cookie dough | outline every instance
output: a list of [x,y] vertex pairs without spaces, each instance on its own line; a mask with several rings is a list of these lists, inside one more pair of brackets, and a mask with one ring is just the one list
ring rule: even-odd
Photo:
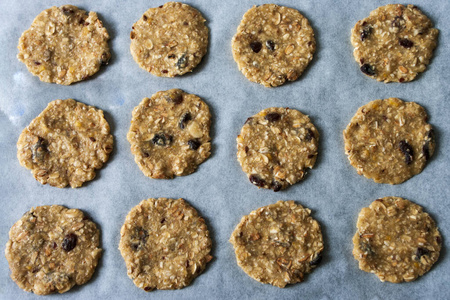
[[100,169],[108,159],[113,147],[113,137],[110,133],[110,127],[103,115],[103,111],[76,101],[72,99],[58,100],[50,102],[45,110],[37,117],[22,131],[17,144],[18,151],[17,156],[21,165],[31,170],[35,179],[42,183],[62,188],[69,185],[73,188],[80,187],[84,182],[92,180],[95,176],[95,169]]
[[66,292],[74,286],[84,284],[92,277],[101,254],[99,231],[95,223],[90,220],[79,209],[69,209],[58,205],[34,207],[22,216],[12,227],[9,233],[9,240],[6,245],[5,253],[11,272],[11,277],[21,289],[40,295],[44,295],[56,292],[62,293]]
[[268,283],[281,288],[287,285],[303,281],[305,275],[309,273],[320,263],[324,246],[319,223],[310,216],[311,211],[291,201],[278,201],[277,203],[260,208],[243,217],[232,234],[230,240],[234,247],[238,265],[252,278],[263,283]]
[[288,81],[296,81],[312,59],[316,48],[314,32],[306,18],[298,10],[273,4],[265,4],[260,6],[254,6],[244,14],[243,18],[232,41],[233,56],[240,70],[250,81],[262,84],[267,87],[273,87],[281,85]]
[[211,248],[211,242],[206,224],[203,218],[198,215],[197,211],[182,199],[174,199],[161,198],[144,200],[130,211],[121,230],[121,237],[119,249],[126,263],[128,276],[133,280],[136,286],[147,291],[151,291],[155,289],[179,289],[186,286],[205,269],[206,264],[213,258],[210,254]]
[[133,110],[131,124],[127,137],[131,145],[131,151],[135,157],[135,161],[145,175],[152,178],[165,179],[187,175],[193,173],[201,163],[210,156],[211,148],[209,130],[210,132],[211,116],[208,106],[198,96],[186,93],[179,89],[156,92],[151,98],[144,98],[140,104]]
[[370,206],[362,209],[359,215],[357,223],[357,231],[353,238],[354,247],[353,252],[354,258],[358,260],[360,269],[377,275],[381,281],[387,281],[395,283],[406,281],[412,281],[427,272],[438,259],[442,241],[441,236],[435,223],[428,213],[423,212],[422,207],[407,200],[397,197],[386,197],[373,201]]
[[251,183],[262,188],[272,189],[276,192],[303,179],[306,173],[306,169],[311,169],[314,165],[317,157],[319,134],[317,130],[310,121],[309,117],[294,109],[272,107],[262,111],[252,117],[248,118],[237,137],[237,158],[243,170],[248,176]]
[[435,144],[432,126],[427,123],[428,116],[424,108],[413,102],[405,102],[395,97],[383,100],[375,100],[359,108],[357,112],[344,131],[345,151],[352,166],[356,168],[358,173],[379,183],[399,184],[421,172],[434,152]]
[[147,10],[143,15],[133,26],[130,34],[131,44],[130,48],[132,56],[141,68],[157,76],[164,77],[172,77],[190,72],[199,64],[203,56],[206,54],[208,45],[208,29],[205,24],[205,20],[199,11],[186,4],[175,2],[169,2],[161,6]]
[[41,12],[34,20],[30,28],[23,33],[19,40],[19,50],[18,59],[24,63],[32,74],[38,76],[41,81],[66,85],[86,79],[96,73],[102,64],[107,64],[111,56],[108,45],[109,35],[95,12],[87,12],[71,5],[64,5],[60,7],[55,6]]
[[412,5],[404,6],[400,4],[392,4],[380,7],[370,13],[369,17],[357,22],[351,33],[351,42],[354,47],[354,55],[355,59],[360,65],[360,70],[366,75],[379,81],[390,82],[407,82],[413,80],[419,73],[424,71],[429,63],[437,43],[438,30],[434,28],[432,23],[416,6]]

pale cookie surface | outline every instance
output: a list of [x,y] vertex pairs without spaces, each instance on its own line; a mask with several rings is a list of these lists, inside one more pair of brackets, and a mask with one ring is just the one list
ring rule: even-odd
[[277,203],[260,208],[243,217],[232,234],[230,240],[234,247],[238,265],[251,277],[263,283],[268,283],[281,288],[287,285],[303,281],[305,275],[309,273],[320,263],[324,246],[319,223],[310,216],[311,211],[291,201],[278,201]]
[[240,70],[250,81],[262,84],[267,87],[273,87],[281,85],[288,81],[295,81],[303,72],[313,57],[316,47],[314,32],[306,18],[298,10],[273,4],[265,4],[260,6],[254,6],[244,14],[243,18],[232,41],[233,56]]
[[127,137],[131,145],[131,151],[135,157],[135,161],[146,176],[153,178],[166,179],[190,174],[195,171],[200,164],[210,156],[211,147],[209,131],[210,131],[211,117],[208,106],[198,96],[186,93],[178,89],[156,92],[151,98],[144,98],[140,104],[133,110],[131,124]]
[[92,180],[95,176],[95,169],[100,169],[108,159],[113,147],[113,137],[110,133],[110,127],[103,115],[103,111],[76,101],[72,99],[58,100],[50,102],[45,110],[37,117],[22,131],[17,144],[18,151],[17,156],[21,165],[31,170],[35,179],[42,183],[62,188],[69,185],[73,188],[81,186],[84,182]]
[[370,206],[362,209],[359,215],[357,223],[357,231],[353,238],[354,247],[353,252],[355,259],[359,261],[359,268],[367,272],[374,273],[382,281],[397,283],[405,281],[412,281],[427,272],[438,259],[442,241],[441,236],[434,221],[427,213],[423,212],[422,207],[407,200],[397,197],[387,197],[373,201]]
[[38,76],[41,81],[66,85],[86,79],[96,73],[102,64],[107,64],[111,56],[108,45],[109,35],[95,12],[87,12],[71,5],[66,5],[59,7],[52,7],[40,13],[35,19],[29,29],[24,32],[19,40],[19,50],[18,59],[24,63],[32,74]]
[[353,53],[356,61],[360,64],[360,68],[363,73],[379,81],[390,82],[407,82],[413,80],[419,73],[424,71],[429,63],[437,43],[438,30],[434,28],[432,23],[417,7],[412,5],[404,6],[400,4],[392,4],[380,7],[370,13],[370,16],[357,22],[351,33],[351,42],[355,49]]
[[413,102],[405,102],[395,97],[383,100],[375,100],[359,108],[343,133],[345,144],[345,151],[352,166],[356,169],[358,173],[379,183],[399,184],[420,173],[434,152],[435,144],[432,126],[427,123],[428,116],[424,108]]
[[199,11],[186,4],[175,2],[169,2],[157,8],[150,8],[143,15],[133,26],[130,34],[131,44],[130,48],[132,56],[141,68],[157,76],[168,77],[172,77],[190,72],[197,66],[207,51],[208,41],[208,29],[205,24],[205,20]]
[[147,291],[151,291],[155,289],[180,289],[190,284],[193,279],[203,272],[207,263],[213,258],[210,254],[211,242],[205,220],[198,215],[197,211],[182,199],[174,199],[160,198],[144,200],[130,211],[121,230],[121,237],[119,249],[126,263],[128,276],[133,280],[136,286]]
[[237,158],[243,170],[248,176],[251,183],[262,188],[272,189],[276,192],[303,179],[307,169],[311,169],[314,165],[317,157],[319,134],[317,130],[310,121],[309,117],[294,109],[273,107],[264,110],[247,119],[237,138]]
[[58,205],[34,207],[22,216],[22,218],[13,225],[9,233],[9,240],[6,245],[5,253],[11,272],[11,277],[21,289],[40,295],[44,295],[56,292],[62,293],[66,292],[74,286],[84,284],[92,277],[101,254],[99,231],[95,223],[84,216],[83,212],[77,209],[68,209]]

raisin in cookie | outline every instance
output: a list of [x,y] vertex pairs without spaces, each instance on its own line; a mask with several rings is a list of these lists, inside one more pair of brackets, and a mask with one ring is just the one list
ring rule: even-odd
[[29,29],[24,32],[19,40],[19,50],[18,59],[24,63],[32,74],[38,76],[41,81],[66,85],[83,80],[96,73],[102,64],[107,64],[111,56],[108,45],[109,35],[95,12],[87,12],[71,5],[66,5],[59,7],[52,7],[40,13],[35,19]]
[[357,22],[351,33],[351,41],[354,48],[354,56],[356,61],[360,64],[360,68],[363,73],[379,81],[390,82],[407,82],[412,80],[416,77],[418,73],[425,71],[426,67],[429,63],[437,43],[438,30],[434,28],[432,23],[416,6],[412,5],[404,6],[400,4],[392,4],[380,7],[370,13],[370,16]]
[[282,289],[285,285],[304,281],[304,275],[309,273],[320,263],[324,246],[319,223],[310,216],[311,211],[291,201],[278,201],[277,203],[260,208],[243,217],[232,234],[230,240],[234,247],[238,265],[252,278],[263,283],[269,283]]
[[169,2],[159,7],[149,9],[143,15],[133,26],[130,34],[131,42],[130,50],[133,57],[136,62],[143,69],[157,76],[168,77],[172,77],[190,72],[199,64],[202,58],[207,53],[208,39],[208,29],[205,24],[205,20],[199,11],[186,4],[175,2]]
[[210,254],[211,242],[205,220],[198,215],[197,211],[182,199],[174,199],[161,198],[144,200],[130,211],[121,230],[121,236],[119,249],[126,263],[128,276],[133,280],[136,286],[147,291],[151,291],[155,289],[179,289],[186,286],[205,269],[206,263],[213,259]]
[[197,96],[178,89],[156,92],[151,98],[144,98],[140,104],[133,110],[131,124],[127,137],[131,145],[131,152],[135,155],[135,160],[142,172],[148,177],[164,179],[191,174],[205,160],[210,156],[211,146],[209,133],[210,129],[211,117],[208,106]]
[[355,259],[359,261],[359,269],[372,273],[378,276],[381,281],[387,281],[395,283],[406,281],[412,281],[427,272],[438,259],[441,246],[441,236],[435,223],[428,213],[423,212],[422,207],[407,200],[397,197],[387,197],[373,201],[370,206],[362,209],[359,215],[357,223],[357,231],[353,238],[354,247],[353,252]]
[[113,147],[113,138],[111,134],[109,125],[105,119],[102,110],[84,104],[71,99],[56,100],[49,103],[46,109],[23,130],[19,138],[17,145],[18,150],[17,154],[20,164],[30,170],[36,179],[43,184],[48,184],[61,188],[69,185],[73,188],[81,186],[84,182],[92,180],[95,176],[95,169],[100,169],[108,159]]
[[428,117],[424,108],[413,102],[405,102],[395,97],[383,100],[375,100],[359,108],[357,112],[343,133],[345,144],[345,151],[352,166],[356,168],[358,173],[379,183],[399,184],[421,172],[432,155],[435,148],[434,135],[432,127],[427,121]]
[[240,70],[250,81],[262,84],[267,87],[273,87],[281,85],[288,81],[295,81],[303,72],[313,57],[316,47],[314,32],[306,18],[298,10],[273,4],[265,4],[260,6],[254,6],[244,14],[243,18],[232,41],[233,56]]
[[303,179],[307,169],[313,168],[316,160],[318,148],[319,133],[307,116],[294,109],[272,107],[262,111],[252,117],[248,118],[237,138],[237,158],[244,172],[248,175],[250,182],[259,187],[272,189],[276,192]]
[[95,223],[90,220],[79,209],[70,209],[57,205],[50,206],[40,206],[32,209],[23,215],[21,219],[13,225],[9,233],[9,240],[6,245],[5,253],[11,272],[11,277],[21,289],[40,295],[44,295],[56,292],[62,293],[66,292],[74,286],[84,284],[92,277],[101,254],[99,231]]

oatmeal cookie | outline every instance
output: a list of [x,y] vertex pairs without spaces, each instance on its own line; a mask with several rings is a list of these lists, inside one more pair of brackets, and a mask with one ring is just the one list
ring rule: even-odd
[[17,156],[21,165],[31,170],[36,180],[42,183],[62,188],[69,185],[73,188],[80,187],[84,182],[92,180],[95,176],[95,169],[100,169],[108,159],[113,147],[113,137],[110,133],[110,127],[103,115],[103,111],[76,101],[72,99],[58,100],[50,102],[45,110],[37,117],[22,131],[17,144],[18,151]]
[[311,211],[291,201],[278,201],[277,203],[260,208],[243,217],[232,234],[230,240],[234,247],[238,265],[252,278],[263,283],[269,283],[282,289],[285,285],[304,281],[304,275],[309,273],[320,263],[324,246],[319,223],[310,216]]
[[211,248],[211,242],[205,220],[198,215],[197,211],[182,199],[174,199],[160,198],[144,200],[130,211],[121,230],[121,237],[119,249],[126,263],[128,276],[133,280],[136,286],[147,291],[151,291],[155,289],[179,289],[186,286],[205,269],[206,264],[213,258],[210,254]]
[[405,102],[395,97],[383,100],[375,100],[359,108],[357,112],[343,133],[345,144],[345,151],[352,166],[356,168],[358,173],[379,183],[399,184],[421,172],[434,152],[435,144],[432,126],[427,123],[428,116],[424,108],[413,102]]
[[295,81],[303,72],[313,57],[316,47],[314,32],[307,19],[297,10],[290,8],[273,4],[266,4],[259,6],[254,6],[244,14],[243,18],[232,41],[233,56],[240,70],[250,81],[262,84],[267,87],[273,87],[281,85],[288,81]]
[[319,133],[307,116],[294,109],[272,107],[262,111],[252,117],[248,118],[237,137],[237,158],[243,170],[248,176],[251,183],[262,188],[272,189],[276,192],[303,179],[306,173],[306,169],[311,169],[314,165],[317,157]]
[[152,178],[165,179],[187,175],[193,173],[201,163],[210,156],[211,147],[209,131],[210,131],[211,117],[208,106],[198,96],[186,93],[179,89],[156,92],[151,98],[144,98],[140,104],[133,110],[131,124],[127,137],[131,145],[131,151],[135,157],[135,161],[145,175]]
[[406,281],[412,281],[427,272],[438,259],[442,241],[441,236],[435,223],[428,213],[423,212],[422,207],[407,200],[397,197],[387,197],[373,201],[370,206],[362,209],[359,215],[357,223],[357,231],[353,238],[354,247],[353,252],[354,258],[358,260],[360,270],[376,274],[381,281],[387,281],[395,283]]
[[429,63],[437,43],[438,30],[434,28],[432,23],[416,6],[412,5],[404,6],[400,4],[392,4],[380,7],[370,13],[369,17],[357,22],[351,33],[351,42],[355,49],[353,53],[356,61],[360,64],[360,70],[365,74],[379,81],[390,82],[405,82],[412,81],[419,73],[424,71]]
[[199,64],[203,56],[206,54],[208,45],[208,29],[205,24],[205,20],[199,11],[186,4],[175,2],[168,2],[161,6],[147,10],[143,15],[133,26],[130,35],[131,43],[130,48],[132,56],[141,68],[157,76],[164,77],[172,77],[190,72]]
[[95,12],[87,12],[71,5],[66,5],[59,7],[52,7],[41,12],[35,19],[30,28],[23,33],[19,40],[19,50],[18,59],[24,63],[32,74],[38,76],[41,81],[66,85],[83,80],[96,73],[102,64],[107,64],[111,56],[108,45],[109,35]]
[[11,272],[11,277],[21,289],[40,295],[44,295],[56,292],[62,293],[66,292],[74,286],[84,284],[92,277],[101,254],[99,231],[95,223],[90,220],[79,209],[69,209],[58,205],[34,207],[22,216],[22,218],[13,225],[9,233],[9,240],[6,245],[5,253]]

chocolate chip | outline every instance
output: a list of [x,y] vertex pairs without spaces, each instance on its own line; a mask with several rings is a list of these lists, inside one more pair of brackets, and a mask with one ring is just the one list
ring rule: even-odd
[[163,70],[161,71],[163,74],[167,74],[168,72],[168,70]]
[[177,60],[176,64],[177,68],[185,68],[187,66],[188,60],[186,57],[186,54],[184,54]]
[[414,44],[413,42],[408,39],[405,38],[405,39],[400,38],[399,41],[399,45],[400,45],[406,48],[411,48]]
[[372,66],[368,64],[363,64],[360,68],[361,71],[365,74],[370,76],[374,76],[376,74],[373,66]]
[[61,247],[67,252],[68,252],[74,249],[76,245],[77,241],[77,237],[74,233],[70,233],[64,237]]
[[405,163],[408,165],[412,163],[413,157],[413,149],[411,145],[409,144],[404,140],[403,140],[399,142],[399,148],[404,155],[405,157]]
[[279,120],[281,119],[281,115],[278,113],[270,113],[265,116],[265,119],[270,122],[274,122]]
[[282,186],[283,185],[279,182],[274,180],[272,183],[271,187],[274,192],[277,192],[281,190]]
[[315,137],[314,132],[309,128],[305,129],[307,130],[305,137],[305,140],[309,142],[310,141]]
[[256,175],[251,175],[249,178],[250,182],[255,185],[259,187],[264,187],[266,184],[264,180],[260,178]]
[[161,146],[168,146],[172,141],[172,136],[162,133],[157,133],[159,134],[155,134],[155,136],[151,140],[154,145]]
[[39,136],[35,144],[33,145],[32,150],[32,158],[33,162],[37,163],[42,162],[45,158],[45,157],[48,152],[48,147],[47,149],[48,142],[44,139],[40,137]]
[[363,41],[368,38],[371,33],[372,29],[372,28],[368,26],[366,27],[361,31],[360,35],[361,41]]
[[421,257],[425,255],[429,255],[431,253],[430,250],[426,249],[427,248],[418,247],[415,254],[416,256],[416,260],[419,261]]
[[192,117],[190,113],[188,112],[187,112],[183,114],[180,119],[179,124],[178,124],[180,129],[184,129],[189,121],[192,120]]
[[262,48],[262,46],[261,42],[257,41],[255,41],[250,43],[250,48],[251,48],[253,52],[258,53],[259,53]]
[[310,266],[316,266],[320,263],[322,259],[322,256],[321,251],[319,254],[318,252],[310,262],[309,261]]
[[275,49],[275,43],[271,40],[267,40],[265,44],[267,48],[268,49],[272,51],[276,50]]
[[193,139],[188,141],[188,146],[189,144],[190,149],[195,150],[196,150],[201,146],[201,142],[197,139]]

